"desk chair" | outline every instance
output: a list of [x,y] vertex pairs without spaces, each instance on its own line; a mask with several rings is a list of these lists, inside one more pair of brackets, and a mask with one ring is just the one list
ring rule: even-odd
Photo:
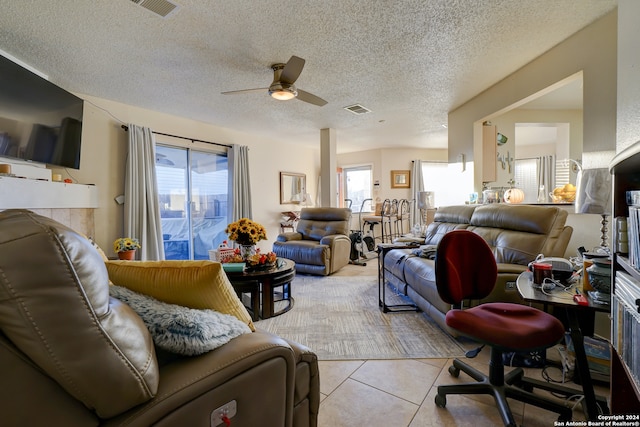
[[[495,302],[482,304],[466,309],[453,309],[446,313],[446,324],[460,333],[491,348],[489,376],[455,358],[448,372],[456,378],[462,370],[478,382],[472,383],[444,385],[438,386],[435,402],[437,406],[445,408],[447,394],[489,394],[493,396],[505,426],[517,426],[506,399],[515,399],[559,414],[559,421],[571,420],[572,410],[565,406],[509,384],[512,377],[522,376],[522,368],[511,371],[505,378],[502,354],[506,352],[526,352],[542,350],[555,345],[563,338],[564,328],[561,322],[550,314],[525,305]],[[435,264],[436,284],[440,297],[446,302],[459,307],[465,298],[479,300],[488,296],[496,283],[497,269],[495,258],[489,246],[479,235],[467,230],[454,230],[444,235],[438,246]]]

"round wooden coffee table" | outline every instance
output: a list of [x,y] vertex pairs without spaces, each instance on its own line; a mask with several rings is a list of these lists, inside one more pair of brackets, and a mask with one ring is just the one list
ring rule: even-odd
[[[241,300],[243,300],[243,294],[250,294],[250,302],[247,307],[252,313],[252,320],[265,319],[282,314],[290,310],[293,306],[294,301],[291,295],[291,283],[295,275],[295,262],[285,258],[278,258],[276,262],[276,267],[270,270],[264,271],[258,271],[226,272],[228,278]],[[275,312],[275,303],[284,301],[284,307]]]

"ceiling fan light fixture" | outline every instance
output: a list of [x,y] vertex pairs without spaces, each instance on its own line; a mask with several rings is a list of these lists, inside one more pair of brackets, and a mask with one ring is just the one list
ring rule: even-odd
[[272,85],[269,90],[269,94],[275,99],[283,101],[289,100],[295,98],[298,94],[295,86],[291,85],[285,85],[278,83],[279,84]]

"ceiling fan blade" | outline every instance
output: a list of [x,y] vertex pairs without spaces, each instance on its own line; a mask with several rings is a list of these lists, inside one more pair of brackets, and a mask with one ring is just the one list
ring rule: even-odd
[[248,93],[253,92],[264,91],[268,91],[268,88],[256,88],[252,89],[248,89],[231,91],[222,92],[220,93],[226,95],[235,94]]
[[308,92],[304,91],[300,89],[297,89],[297,99],[309,103],[319,106],[323,106],[327,104],[327,101],[319,97]]
[[280,82],[289,84],[293,84],[297,79],[302,71],[306,60],[296,56],[292,56],[287,63],[283,69],[280,76]]

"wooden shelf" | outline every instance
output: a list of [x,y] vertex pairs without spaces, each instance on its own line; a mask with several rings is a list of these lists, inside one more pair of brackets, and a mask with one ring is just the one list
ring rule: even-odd
[[611,356],[611,379],[612,377],[610,407],[612,414],[638,414],[638,408],[640,408],[640,392],[631,379],[631,375],[625,363],[620,358],[615,349],[612,349]]
[[[629,213],[626,198],[626,192],[630,190],[640,190],[640,141],[617,155],[611,163],[610,170],[613,176],[613,217],[628,217]],[[611,365],[610,404],[612,414],[637,414],[640,407],[640,387],[635,383],[633,373],[612,345],[611,358]],[[613,270],[614,279],[617,272],[622,271],[628,274],[640,289],[640,272],[630,263],[629,258],[622,254],[616,253],[614,257]],[[615,332],[618,319],[616,312],[617,308],[612,304],[613,329]],[[633,339],[631,337],[621,337],[617,340]],[[614,281],[613,293],[616,294],[616,286]]]

